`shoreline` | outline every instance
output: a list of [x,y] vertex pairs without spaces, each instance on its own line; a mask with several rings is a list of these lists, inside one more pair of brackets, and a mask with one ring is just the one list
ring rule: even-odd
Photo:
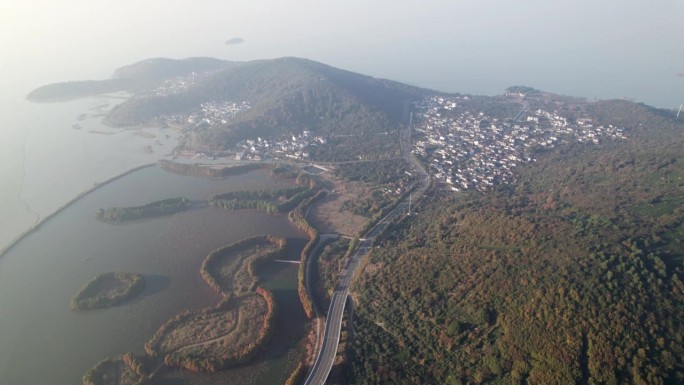
[[[140,170],[151,167],[158,167],[160,162],[164,160],[168,160],[168,158],[163,158],[153,162],[140,165],[127,170],[121,173],[111,177],[101,182],[95,182],[93,186],[83,191],[56,209],[51,213],[42,218],[39,222],[31,226],[9,241],[4,246],[0,248],[0,259],[21,241],[25,237],[38,230],[44,223],[70,206],[83,197],[103,186],[128,175]],[[208,166],[209,168],[217,166],[233,166],[241,164],[268,164],[264,161],[232,161],[228,160],[220,163],[190,163],[178,162],[180,164],[198,164],[201,166]],[[172,158],[171,162],[177,162],[176,158]]]
[[27,236],[40,229],[43,224],[58,214],[72,205],[85,196],[108,184],[133,173],[140,170],[151,167],[156,167],[158,162],[157,162],[140,165],[109,178],[102,182],[95,182],[93,186],[83,191],[44,217],[37,223],[28,228],[12,240],[8,242],[6,246],[0,248],[0,259]]

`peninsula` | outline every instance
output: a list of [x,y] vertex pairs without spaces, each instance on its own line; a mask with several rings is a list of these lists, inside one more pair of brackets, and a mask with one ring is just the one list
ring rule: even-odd
[[186,198],[170,198],[153,202],[142,206],[126,207],[111,207],[107,209],[98,209],[96,216],[97,220],[109,223],[115,223],[142,219],[172,214],[184,210],[190,201]]

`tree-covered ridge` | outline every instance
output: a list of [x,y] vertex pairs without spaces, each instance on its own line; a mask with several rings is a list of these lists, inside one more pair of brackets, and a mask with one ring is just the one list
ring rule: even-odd
[[257,209],[272,214],[287,212],[293,209],[303,200],[314,195],[319,190],[315,189],[311,189],[306,186],[284,189],[252,191],[239,191],[216,195],[209,200],[209,204],[229,210],[248,209]]
[[263,164],[257,163],[247,163],[228,166],[223,166],[207,165],[194,163],[190,164],[184,163],[179,163],[166,160],[162,160],[157,163],[159,167],[167,171],[181,175],[212,178],[220,178],[229,176],[242,174],[265,167]]
[[415,180],[415,176],[411,174],[409,164],[402,158],[371,161],[365,161],[336,165],[334,172],[335,176],[351,182],[361,182],[367,185],[371,192],[366,197],[345,201],[340,210],[349,211],[357,215],[372,217],[376,215],[385,207],[395,201],[402,191],[408,189]]
[[426,90],[394,82],[353,73],[308,60],[296,58],[281,58],[242,63],[211,75],[181,93],[169,95],[147,95],[133,98],[113,109],[107,118],[108,123],[115,125],[129,125],[149,120],[158,116],[188,112],[199,107],[201,103],[216,100],[246,100],[251,102],[253,108],[240,114],[225,124],[195,133],[191,139],[190,147],[227,148],[243,139],[258,137],[276,137],[280,135],[307,129],[318,135],[355,135],[393,131],[404,118],[405,102],[425,94]]
[[[216,195],[209,199],[208,204],[228,210],[249,209],[257,209],[272,214],[283,213],[288,212],[294,209],[302,202],[309,198],[313,197],[321,188],[319,180],[304,173],[297,173],[295,180],[299,186],[297,187],[269,190],[241,191],[235,191]],[[284,171],[280,170],[271,175],[276,178],[292,176]]]
[[42,86],[30,92],[26,97],[30,102],[54,102],[72,100],[99,94],[109,93],[135,89],[137,87],[136,82],[129,79],[108,79],[104,80],[95,80],[75,81],[55,83]]
[[186,198],[169,198],[163,200],[152,202],[143,206],[127,207],[112,207],[105,209],[99,209],[96,214],[96,219],[103,222],[114,223],[135,220],[172,214],[184,210],[190,201]]
[[396,158],[401,156],[399,149],[399,132],[391,132],[389,133],[367,133],[352,135],[330,136],[325,144],[307,147],[311,160],[323,162],[340,162],[360,160],[372,160]]
[[182,59],[156,58],[151,58],[139,61],[135,63],[121,67],[115,70],[111,77],[114,79],[134,79],[148,82],[165,80],[170,78],[189,75],[194,72],[210,72],[217,71],[232,67],[241,63],[206,57],[190,57]]
[[314,298],[321,309],[325,309],[329,307],[330,299],[333,293],[339,277],[349,262],[351,252],[357,246],[358,242],[343,238],[338,238],[326,244],[316,257],[316,263],[313,267],[315,280],[313,278],[312,289]]
[[682,265],[684,225],[684,165],[680,158],[684,143],[683,126],[643,106],[625,102],[600,102],[591,106],[597,120],[630,128],[630,139],[597,147],[563,146],[540,156],[538,162],[519,169],[519,183],[485,195],[440,196],[383,241],[373,253],[357,285],[360,304],[354,322],[356,336],[350,373],[353,383],[382,383],[619,384],[672,384],[684,382],[684,290]]
[[140,61],[117,69],[109,79],[99,80],[87,80],[60,82],[41,86],[27,94],[27,100],[34,102],[50,102],[70,100],[106,93],[125,91],[134,93],[152,89],[167,79],[179,76],[186,76],[194,72],[206,72],[216,71],[237,65],[236,63],[210,58],[196,57],[178,60],[162,58],[153,58]]
[[410,168],[407,162],[401,158],[387,160],[382,160],[371,162],[363,162],[344,164],[337,166],[334,173],[337,176],[350,181],[357,181],[381,185],[394,184],[400,185],[406,183],[411,180]]

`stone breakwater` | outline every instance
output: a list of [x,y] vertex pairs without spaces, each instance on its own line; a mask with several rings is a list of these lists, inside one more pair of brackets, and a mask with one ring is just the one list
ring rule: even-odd
[[92,187],[80,193],[48,215],[43,218],[38,222],[26,230],[10,242],[0,250],[0,259],[23,239],[30,234],[40,229],[43,224],[70,206],[83,197],[112,182],[140,170],[151,167],[155,167],[158,163],[150,163],[135,167],[112,177],[102,182],[95,183]]

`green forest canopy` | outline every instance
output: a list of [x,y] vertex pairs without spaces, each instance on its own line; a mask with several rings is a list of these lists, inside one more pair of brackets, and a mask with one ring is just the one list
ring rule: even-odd
[[631,139],[595,147],[580,145],[559,148],[540,157],[538,162],[519,169],[519,184],[501,187],[489,194],[447,195],[430,202],[412,222],[405,222],[373,252],[368,264],[382,269],[368,269],[357,284],[359,305],[353,330],[357,333],[348,374],[351,383],[412,383],[573,384],[577,383],[676,384],[684,381],[684,286],[682,282],[684,249],[684,164],[680,158],[684,142],[683,127],[650,113],[647,107],[634,105],[626,112],[622,103],[597,103],[593,108],[599,120],[619,116],[630,130]]

